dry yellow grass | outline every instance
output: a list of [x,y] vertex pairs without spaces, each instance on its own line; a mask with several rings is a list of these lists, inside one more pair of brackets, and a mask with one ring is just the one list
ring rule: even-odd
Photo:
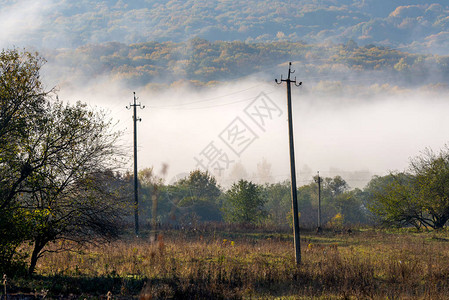
[[390,233],[370,231],[349,235],[324,234],[319,236],[307,234],[302,237],[302,263],[298,268],[294,264],[292,241],[276,235],[240,235],[233,238],[228,235],[204,236],[200,234],[188,235],[172,232],[160,235],[157,241],[151,243],[149,239],[132,239],[116,242],[100,247],[86,247],[82,253],[71,253],[48,254],[39,261],[38,271],[41,275],[98,278],[118,278],[122,279],[120,291],[116,290],[115,295],[130,296],[134,293],[123,285],[124,280],[139,280],[146,285],[140,291],[141,299],[188,298],[197,299],[218,298],[273,298],[280,297],[295,299],[303,298],[368,299],[441,299],[449,298],[449,242],[446,233]]

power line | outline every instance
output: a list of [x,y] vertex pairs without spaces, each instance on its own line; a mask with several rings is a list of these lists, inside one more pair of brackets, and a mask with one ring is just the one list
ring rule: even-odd
[[[230,102],[219,104],[209,106],[197,107],[186,107],[188,108],[182,107],[178,107],[174,105],[172,106],[151,106],[151,108],[156,109],[180,110],[190,110],[207,109],[225,106],[234,104],[244,102],[255,99],[254,95],[253,97],[250,97]],[[197,102],[193,102],[191,103],[187,103],[178,105],[178,106],[192,104],[199,103]],[[266,94],[270,94],[275,92],[273,91],[269,91],[267,92],[263,92]]]
[[191,102],[178,104],[169,105],[158,107],[152,107],[155,108],[165,108],[176,107],[194,104],[212,101],[218,99],[219,99],[244,92],[257,87],[261,86],[263,84],[260,84],[244,89],[227,94],[214,97],[210,98],[203,99]]
[[[225,106],[247,101],[254,99],[253,97],[246,98],[230,102],[212,105],[208,106],[196,107],[184,107],[187,106],[192,105],[200,103],[208,102],[219,99],[229,96],[237,94],[260,86],[263,84],[259,84],[252,87],[216,97],[203,99],[195,101],[184,103],[170,105],[156,106],[150,106],[154,109],[181,110],[189,110],[208,109],[212,108]],[[341,79],[334,82],[347,83],[363,83],[365,82],[374,83],[372,78],[350,78],[346,79]],[[309,77],[307,78],[318,83],[319,81],[328,79],[335,78],[333,75],[327,75],[323,76],[319,76]],[[391,75],[381,77],[384,79],[395,78]],[[272,90],[270,91],[264,93],[266,94],[271,94],[276,91]]]

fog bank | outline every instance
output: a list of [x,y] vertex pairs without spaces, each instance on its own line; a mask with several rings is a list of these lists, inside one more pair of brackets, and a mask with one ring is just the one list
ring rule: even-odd
[[[241,177],[258,182],[270,181],[276,182],[288,179],[290,175],[286,99],[285,86],[248,79],[243,82],[228,83],[221,86],[199,90],[186,87],[169,88],[157,92],[145,89],[135,91],[145,109],[138,109],[138,116],[143,119],[138,124],[138,146],[139,169],[154,166],[157,171],[166,163],[168,167],[167,183],[177,175],[184,174],[196,168],[206,168],[217,177],[222,185],[227,186]],[[403,170],[407,168],[410,158],[416,156],[427,147],[439,150],[449,139],[449,120],[446,116],[449,106],[448,97],[442,94],[413,91],[372,96],[368,99],[349,95],[334,97],[327,95],[314,96],[312,92],[307,92],[307,81],[302,87],[292,89],[295,143],[298,186],[309,183],[318,170],[322,176],[329,177],[340,175],[346,179],[351,187],[363,187],[373,174],[384,175],[393,170]],[[106,108],[113,119],[119,121],[117,128],[124,131],[123,142],[129,146],[129,153],[132,158],[132,111],[125,108],[133,99],[133,91],[104,77],[97,80],[87,87],[60,86],[59,94],[61,99],[72,102],[80,100],[94,106]]]

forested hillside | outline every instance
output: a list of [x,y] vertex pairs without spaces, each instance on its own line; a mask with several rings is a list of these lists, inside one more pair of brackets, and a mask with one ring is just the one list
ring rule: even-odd
[[115,80],[137,87],[157,88],[158,84],[163,86],[187,83],[198,86],[212,85],[218,82],[233,80],[252,75],[262,80],[272,81],[274,75],[283,74],[285,67],[280,65],[293,60],[297,72],[294,74],[309,84],[325,81],[356,85],[364,81],[363,85],[385,85],[406,87],[444,86],[449,80],[449,57],[443,56],[411,54],[385,47],[371,45],[359,46],[353,41],[342,44],[314,45],[297,42],[256,43],[212,41],[196,38],[185,42],[150,42],[126,45],[121,43],[92,44],[72,50],[57,50],[44,53],[50,64],[55,64],[59,67],[52,71],[61,84],[66,80],[88,81],[100,76],[110,76]]
[[403,49],[408,52],[443,54],[447,53],[449,30],[449,3],[445,0],[402,0],[390,1],[368,0],[351,0],[243,1],[215,0],[205,1],[147,0],[143,1],[97,0],[70,1],[64,0],[48,0],[36,2],[0,0],[0,24],[4,30],[0,42],[12,45],[34,46],[40,48],[74,48],[91,43],[100,43],[114,41],[127,44],[151,41],[162,41],[184,42],[196,37],[212,41],[221,40],[225,41],[270,42],[290,41],[294,42],[319,43],[330,41],[336,43],[346,43],[350,38],[362,45],[375,44]]

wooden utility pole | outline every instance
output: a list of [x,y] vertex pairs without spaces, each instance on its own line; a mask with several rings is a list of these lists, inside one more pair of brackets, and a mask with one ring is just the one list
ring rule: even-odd
[[139,222],[138,199],[138,178],[137,157],[137,121],[141,121],[141,118],[137,118],[137,107],[140,107],[142,109],[146,107],[144,106],[143,106],[139,103],[137,103],[137,99],[135,93],[134,91],[134,102],[125,108],[129,109],[133,108],[133,116],[134,138],[134,201],[135,223],[135,233],[137,237],[139,234]]
[[291,176],[291,195],[292,199],[293,219],[294,243],[296,264],[301,264],[300,238],[299,227],[298,208],[297,199],[296,176],[295,163],[294,146],[293,129],[292,116],[291,93],[291,83],[295,83],[295,86],[300,86],[303,82],[296,82],[296,76],[294,80],[291,80],[290,75],[295,72],[291,70],[291,62],[289,62],[288,79],[282,79],[282,74],[279,82],[276,78],[275,81],[278,84],[282,84],[282,82],[287,82],[287,96],[288,116],[290,156]]
[[318,175],[316,181],[318,184],[318,217],[317,232],[321,232],[321,178],[318,170]]

